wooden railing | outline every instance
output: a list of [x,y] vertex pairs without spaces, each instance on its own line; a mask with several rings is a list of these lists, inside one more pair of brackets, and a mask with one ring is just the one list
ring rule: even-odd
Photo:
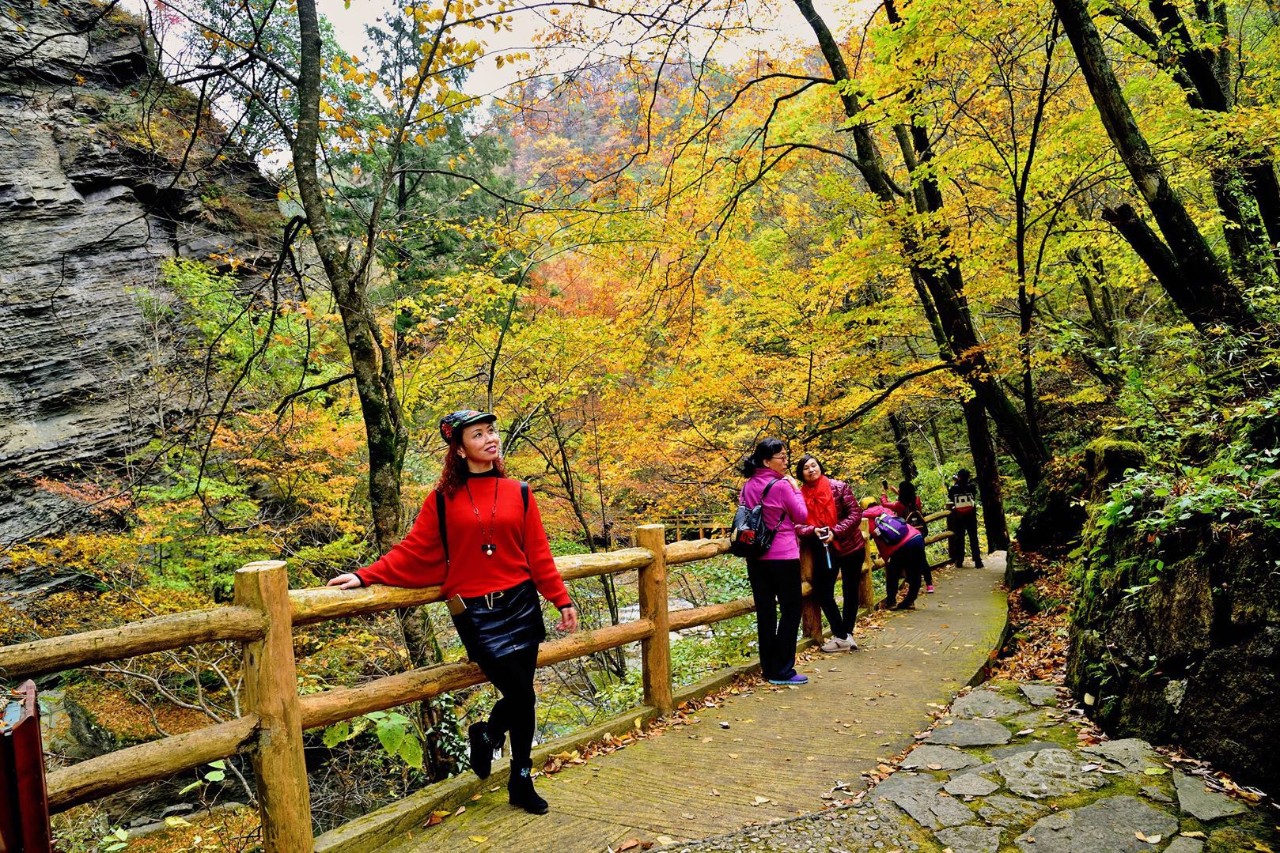
[[[56,812],[242,752],[249,752],[256,778],[265,853],[296,853],[313,850],[309,791],[303,756],[303,732],[485,682],[479,667],[468,661],[419,668],[350,687],[299,696],[293,652],[292,627],[442,601],[441,587],[409,589],[378,586],[348,591],[324,588],[289,591],[285,562],[268,561],[248,564],[235,573],[233,605],[158,617],[103,630],[0,647],[0,676],[15,680],[213,641],[234,641],[243,644],[244,714],[236,719],[112,752],[48,773],[49,810]],[[728,551],[727,539],[666,542],[663,525],[646,525],[636,528],[636,547],[609,553],[558,557],[555,564],[566,581],[638,569],[639,617],[636,621],[583,632],[542,644],[537,662],[543,666],[640,641],[644,703],[664,714],[673,711],[669,632],[714,623],[754,611],[754,603],[748,599],[669,612],[667,566],[707,559]],[[811,560],[802,559],[802,631],[813,640],[822,637],[820,605],[811,594]],[[861,581],[861,602],[872,602],[869,557]]]

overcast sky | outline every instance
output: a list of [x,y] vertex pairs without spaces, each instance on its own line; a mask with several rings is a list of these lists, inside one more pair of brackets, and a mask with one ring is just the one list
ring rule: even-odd
[[[498,53],[530,48],[542,22],[528,12],[522,17],[513,9],[512,14],[516,16],[511,33],[497,34],[475,30],[476,36],[487,43],[490,56],[481,61],[474,70],[466,88],[478,95],[493,93],[516,78],[511,68],[497,69],[493,56]],[[779,11],[775,16],[758,18],[755,24],[766,32],[758,37],[719,46],[717,55],[723,63],[732,63],[752,50],[778,51],[781,42],[791,41],[808,46],[814,43],[813,34],[793,4],[784,0],[774,0],[773,4]],[[392,5],[382,0],[351,0],[349,9],[343,0],[318,0],[319,9],[333,24],[340,44],[351,53],[367,60],[369,50],[364,27],[373,24]],[[875,7],[874,0],[838,3],[831,0],[819,0],[814,5],[837,36],[853,23],[854,15],[865,16],[867,10]],[[563,59],[567,68],[578,58]]]

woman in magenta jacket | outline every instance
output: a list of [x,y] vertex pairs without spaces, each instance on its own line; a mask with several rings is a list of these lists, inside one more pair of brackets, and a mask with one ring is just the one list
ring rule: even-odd
[[765,437],[742,463],[742,474],[748,478],[739,495],[739,505],[751,507],[763,504],[765,525],[776,533],[769,549],[760,557],[747,559],[748,575],[756,607],[759,651],[763,676],[773,684],[804,684],[809,679],[795,670],[796,644],[800,622],[801,592],[799,548],[795,526],[806,523],[808,511],[797,484],[788,474],[788,451],[779,439]]
[[[851,488],[844,482],[827,476],[819,460],[807,453],[798,460],[795,470],[808,511],[807,523],[799,526],[797,532],[802,545],[812,548],[814,559],[814,592],[831,627],[832,637],[821,647],[824,652],[848,651],[858,649],[852,635],[859,605],[859,580],[865,556],[865,542],[861,533],[861,510]],[[843,594],[843,612],[836,602],[834,592],[839,577]]]
[[[864,506],[862,512],[863,518],[869,519],[869,535],[876,544],[878,552],[885,562],[886,598],[885,605],[887,609],[904,610],[915,609],[915,603],[920,590],[922,576],[927,566],[923,532],[906,524],[907,534],[897,542],[888,542],[879,530],[879,518],[886,515],[898,517],[887,508],[877,504],[875,498],[870,497],[863,500],[870,506]],[[896,603],[899,580],[905,576],[908,582],[908,594],[901,602]]]

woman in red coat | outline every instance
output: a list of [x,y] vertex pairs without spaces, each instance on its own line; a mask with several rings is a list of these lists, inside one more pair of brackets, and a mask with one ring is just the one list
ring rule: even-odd
[[[797,535],[813,552],[814,590],[832,631],[832,638],[821,647],[826,652],[850,651],[858,648],[853,636],[859,605],[859,580],[865,556],[865,545],[860,526],[862,513],[850,487],[843,482],[826,476],[820,462],[812,455],[804,455],[796,463],[796,473],[808,511],[807,524],[797,526]],[[834,592],[837,578],[841,581],[844,602],[843,613],[835,600]]]
[[488,721],[471,725],[469,732],[471,766],[482,779],[490,774],[493,753],[510,731],[511,773],[508,785],[510,803],[537,815],[548,812],[548,803],[533,789],[531,749],[535,726],[535,695],[533,683],[539,644],[546,636],[538,594],[555,604],[562,614],[557,628],[568,633],[577,629],[577,612],[555,565],[537,505],[524,484],[505,476],[495,414],[463,409],[443,418],[439,431],[448,444],[440,480],[424,504],[408,536],[368,567],[333,578],[328,585],[346,589],[377,583],[403,587],[442,585],[458,633],[469,655],[501,694]]

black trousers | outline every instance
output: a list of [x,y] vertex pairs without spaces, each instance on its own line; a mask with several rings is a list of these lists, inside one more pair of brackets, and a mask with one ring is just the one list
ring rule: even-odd
[[500,694],[500,698],[494,706],[488,721],[486,734],[491,743],[500,744],[505,734],[510,733],[511,766],[515,768],[531,766],[531,748],[536,725],[534,679],[539,648],[535,645],[498,657],[481,655],[475,661]]
[[978,541],[977,511],[963,513],[953,510],[948,517],[948,528],[953,531],[953,535],[949,540],[949,548],[951,561],[958,567],[963,566],[965,547],[964,539],[967,534],[975,567],[981,566],[982,562]]
[[[820,603],[825,616],[834,636],[843,639],[849,636],[857,618],[859,603],[859,583],[861,568],[865,558],[865,548],[843,556],[820,545],[813,548],[814,558],[813,586],[815,595]],[[835,598],[836,579],[840,580],[843,599],[843,613]]]
[[747,560],[748,575],[756,607],[758,638],[762,674],[767,679],[786,679],[795,675],[796,644],[799,630],[801,598],[800,562],[798,558],[786,560]]
[[908,606],[913,605],[920,591],[922,577],[927,568],[923,536],[919,536],[902,545],[889,559],[885,569],[886,585],[886,608],[895,606],[900,581],[905,577],[908,584],[908,593],[902,604]]

